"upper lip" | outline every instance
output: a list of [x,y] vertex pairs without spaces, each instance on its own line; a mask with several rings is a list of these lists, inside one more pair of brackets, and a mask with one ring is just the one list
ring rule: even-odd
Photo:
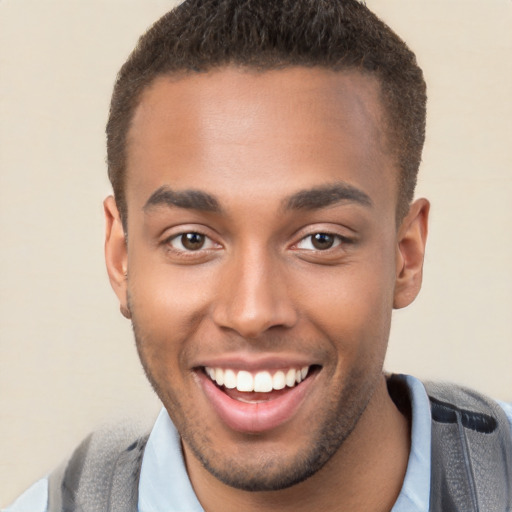
[[251,355],[251,356],[235,354],[226,355],[202,359],[193,364],[193,368],[199,368],[206,367],[239,370],[244,370],[252,372],[263,370],[273,370],[295,368],[299,369],[306,366],[319,365],[319,363],[307,356],[295,355]]

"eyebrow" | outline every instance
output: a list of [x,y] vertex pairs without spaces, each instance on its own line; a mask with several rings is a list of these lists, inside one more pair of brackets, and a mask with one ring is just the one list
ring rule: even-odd
[[185,209],[191,209],[208,212],[221,213],[221,208],[217,200],[211,195],[202,191],[192,189],[180,191],[173,190],[167,186],[163,186],[154,191],[144,205],[143,210],[147,211],[154,207],[163,206],[184,208]]
[[[368,207],[374,206],[371,198],[361,190],[349,184],[342,182],[299,191],[283,201],[285,210],[311,210],[325,208],[341,202],[353,202]],[[192,189],[176,191],[165,185],[153,192],[143,207],[144,212],[154,207],[165,206],[217,213],[222,213],[222,208],[215,197],[203,191]]]
[[285,210],[311,210],[324,208],[342,202],[356,203],[366,207],[372,207],[373,203],[370,197],[363,191],[349,184],[342,182],[321,186],[297,192],[285,200]]

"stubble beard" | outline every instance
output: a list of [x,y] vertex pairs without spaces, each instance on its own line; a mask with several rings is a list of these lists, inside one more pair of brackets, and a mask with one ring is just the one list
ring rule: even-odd
[[[254,492],[283,490],[298,484],[310,478],[323,468],[330,461],[353,431],[366,408],[371,397],[370,395],[363,404],[349,403],[340,399],[336,408],[330,414],[326,414],[319,426],[310,437],[310,441],[301,452],[297,453],[291,458],[284,458],[278,452],[272,457],[258,457],[252,460],[242,454],[238,457],[228,460],[222,465],[214,463],[218,457],[208,457],[206,451],[190,432],[183,432],[182,437],[190,448],[195,456],[209,473],[225,484],[244,491]],[[308,429],[309,425],[304,422],[304,429]]]
[[[165,389],[158,383],[151,370],[144,350],[145,338],[138,327],[132,311],[132,325],[139,357],[146,375],[155,392],[164,405],[180,435],[182,440],[205,469],[216,478],[227,485],[241,490],[253,492],[282,490],[303,482],[323,468],[337,452],[352,432],[366,409],[377,386],[378,378],[368,381],[368,375],[356,371],[345,384],[336,399],[332,399],[330,404],[324,404],[322,416],[318,421],[319,414],[312,419],[318,426],[309,436],[310,440],[302,451],[285,459],[278,453],[254,457],[248,456],[243,446],[237,448],[231,456],[215,447],[215,441],[206,430],[200,417],[195,416],[192,407],[183,407],[179,395],[171,388]],[[304,429],[309,430],[311,425],[304,421]]]

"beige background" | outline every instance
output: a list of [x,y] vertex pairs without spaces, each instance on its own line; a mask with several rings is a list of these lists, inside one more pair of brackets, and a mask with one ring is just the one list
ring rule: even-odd
[[[122,319],[107,281],[102,254],[102,199],[109,191],[104,162],[104,127],[113,77],[141,32],[173,3],[161,0],[115,1],[99,0],[0,0],[0,506],[4,506],[27,486],[53,468],[95,425],[121,416],[152,414],[159,406],[143,376],[134,350],[129,323]],[[395,314],[387,368],[430,378],[448,379],[474,386],[499,398],[512,401],[512,172],[512,0],[370,0],[366,3],[384,18],[415,50],[428,79],[430,103],[428,135],[419,193],[431,198],[433,207],[424,288],[419,300],[408,309]]]

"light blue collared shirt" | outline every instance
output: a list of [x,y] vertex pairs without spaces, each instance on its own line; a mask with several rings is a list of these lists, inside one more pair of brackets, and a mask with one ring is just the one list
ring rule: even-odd
[[[139,512],[204,512],[194,492],[185,468],[179,436],[165,409],[162,409],[152,430],[145,449],[139,484]],[[429,508],[430,480],[431,420],[429,400],[423,385],[418,379],[410,376],[402,376],[409,390],[412,410],[411,449],[405,479],[399,496],[391,512],[428,512]],[[47,512],[47,485],[49,481],[45,478],[40,480],[19,497],[15,503],[3,512]],[[500,403],[507,415],[512,429],[512,405]]]

